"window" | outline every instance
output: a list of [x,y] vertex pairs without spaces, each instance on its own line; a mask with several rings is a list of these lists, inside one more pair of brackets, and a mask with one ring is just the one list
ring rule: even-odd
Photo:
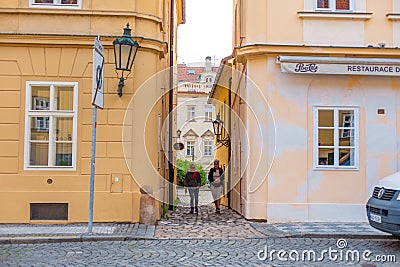
[[195,119],[195,106],[187,106],[187,120],[190,121],[194,121]]
[[75,154],[76,148],[77,108],[77,83],[69,83],[27,82],[26,112],[25,133],[25,169],[44,169],[61,168],[74,169],[76,160]]
[[319,10],[337,10],[341,11],[342,10],[346,11],[352,10],[352,0],[316,0],[316,9]]
[[205,111],[205,121],[212,121],[213,119],[213,110],[212,106],[206,106],[204,107]]
[[205,140],[204,143],[204,156],[212,156],[213,154],[213,141],[211,140]]
[[190,69],[186,72],[190,75],[194,75],[195,74],[195,70],[190,70]]
[[187,141],[186,144],[186,156],[194,156],[195,141]]
[[68,220],[68,203],[31,203],[30,206],[30,220]]
[[80,8],[81,6],[82,0],[30,0],[30,7],[35,7],[44,8],[42,7],[51,8]]
[[343,169],[350,168],[358,168],[358,109],[352,108],[321,108],[315,108],[315,137],[314,166],[320,168],[339,168]]

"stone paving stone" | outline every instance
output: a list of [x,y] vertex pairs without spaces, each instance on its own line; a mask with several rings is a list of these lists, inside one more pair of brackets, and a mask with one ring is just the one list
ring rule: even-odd
[[338,222],[337,223],[331,222],[327,223],[323,222],[297,222],[299,223],[293,222],[295,223],[276,223],[272,224],[266,223],[252,223],[253,227],[265,235],[282,236],[314,235],[324,235],[328,236],[331,235],[356,236],[354,237],[361,236],[390,237],[391,235],[380,231],[373,228],[367,223],[350,223]]
[[[28,225],[24,226],[20,225],[15,226],[5,225],[0,225],[0,236],[4,236],[13,235],[17,236],[20,235],[52,235],[75,234],[82,234],[87,233],[87,226],[79,225]],[[93,226],[92,231],[96,234],[111,234],[115,231],[116,227],[113,225],[100,225],[96,226]]]
[[[21,238],[26,237],[38,238],[47,237],[69,237],[73,238],[75,236],[89,236],[87,224],[50,225],[30,225],[0,224],[0,240],[9,237]],[[155,230],[155,225],[148,226],[137,223],[94,223],[91,236],[95,237],[120,236],[143,238],[149,238],[154,236]]]
[[[207,205],[214,202],[211,194],[211,191],[205,186],[203,186],[199,191],[199,205],[202,206]],[[179,207],[190,207],[190,196],[188,191],[182,188],[178,188],[177,191],[177,196],[180,202],[178,204]]]
[[[196,240],[192,239],[158,240],[142,240],[123,242],[93,242],[71,243],[57,243],[26,245],[17,244],[9,245],[0,245],[0,260],[1,266],[152,266],[275,266],[360,266],[364,267],[375,266],[398,266],[397,262],[390,262],[380,263],[368,261],[361,259],[356,261],[337,258],[333,260],[327,255],[321,258],[321,252],[330,248],[339,250],[336,239],[304,238],[268,238],[266,239],[237,239],[233,240],[219,239]],[[347,246],[342,249],[343,255],[349,250],[356,250],[361,253],[366,250],[371,250],[371,260],[377,255],[395,256],[398,262],[400,255],[400,242],[396,240],[367,240],[353,239],[347,241]],[[277,253],[273,254],[273,258],[260,259],[256,256],[267,246],[269,253],[273,250],[296,251],[300,253],[304,251],[315,251],[318,258],[281,261],[277,257]]]
[[199,214],[189,214],[189,207],[182,206],[178,206],[175,211],[169,211],[168,214],[169,219],[163,219],[157,223],[155,234],[155,238],[169,239],[182,238],[211,238],[215,239],[226,238],[259,238],[265,236],[251,226],[251,224],[234,211],[230,210],[223,206],[221,206],[221,213],[216,215],[213,203],[199,207]]

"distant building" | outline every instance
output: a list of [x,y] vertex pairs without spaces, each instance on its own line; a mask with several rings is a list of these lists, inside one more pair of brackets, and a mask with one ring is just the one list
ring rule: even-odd
[[212,123],[214,117],[215,109],[213,105],[207,103],[208,94],[211,90],[218,68],[212,66],[211,57],[206,57],[204,66],[190,66],[186,64],[178,64],[178,88],[177,129],[182,131],[180,140],[184,143],[185,147],[182,151],[177,152],[177,159],[185,159],[194,162],[203,166],[205,170],[208,170],[213,161],[215,148],[214,143],[214,137]]

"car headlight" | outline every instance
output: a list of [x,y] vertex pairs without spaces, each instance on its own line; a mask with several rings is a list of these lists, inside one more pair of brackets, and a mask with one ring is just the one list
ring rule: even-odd
[[398,199],[400,202],[400,192],[397,197],[397,201]]

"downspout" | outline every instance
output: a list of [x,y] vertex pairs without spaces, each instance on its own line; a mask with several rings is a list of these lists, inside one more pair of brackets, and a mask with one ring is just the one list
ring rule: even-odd
[[168,112],[169,110],[168,119],[168,129],[169,133],[168,134],[168,161],[169,183],[169,210],[173,210],[174,208],[173,202],[174,178],[173,151],[172,150],[172,135],[173,129],[172,125],[173,121],[172,113],[173,109],[173,80],[174,52],[173,48],[174,42],[174,29],[175,31],[174,22],[174,0],[170,0],[170,26],[169,24],[170,32],[169,41],[170,45],[169,50],[170,55],[169,62],[170,60],[169,81],[169,97]]
[[229,85],[228,96],[228,105],[229,109],[228,112],[228,137],[230,141],[229,143],[228,152],[228,191],[227,195],[228,199],[228,208],[231,208],[231,172],[232,174],[231,166],[232,168],[231,159],[231,152],[232,154],[231,147],[232,149],[231,141],[232,143],[231,136],[231,125],[232,109],[231,104],[232,106],[232,94],[231,96],[232,88],[232,77],[230,77],[228,87]]

